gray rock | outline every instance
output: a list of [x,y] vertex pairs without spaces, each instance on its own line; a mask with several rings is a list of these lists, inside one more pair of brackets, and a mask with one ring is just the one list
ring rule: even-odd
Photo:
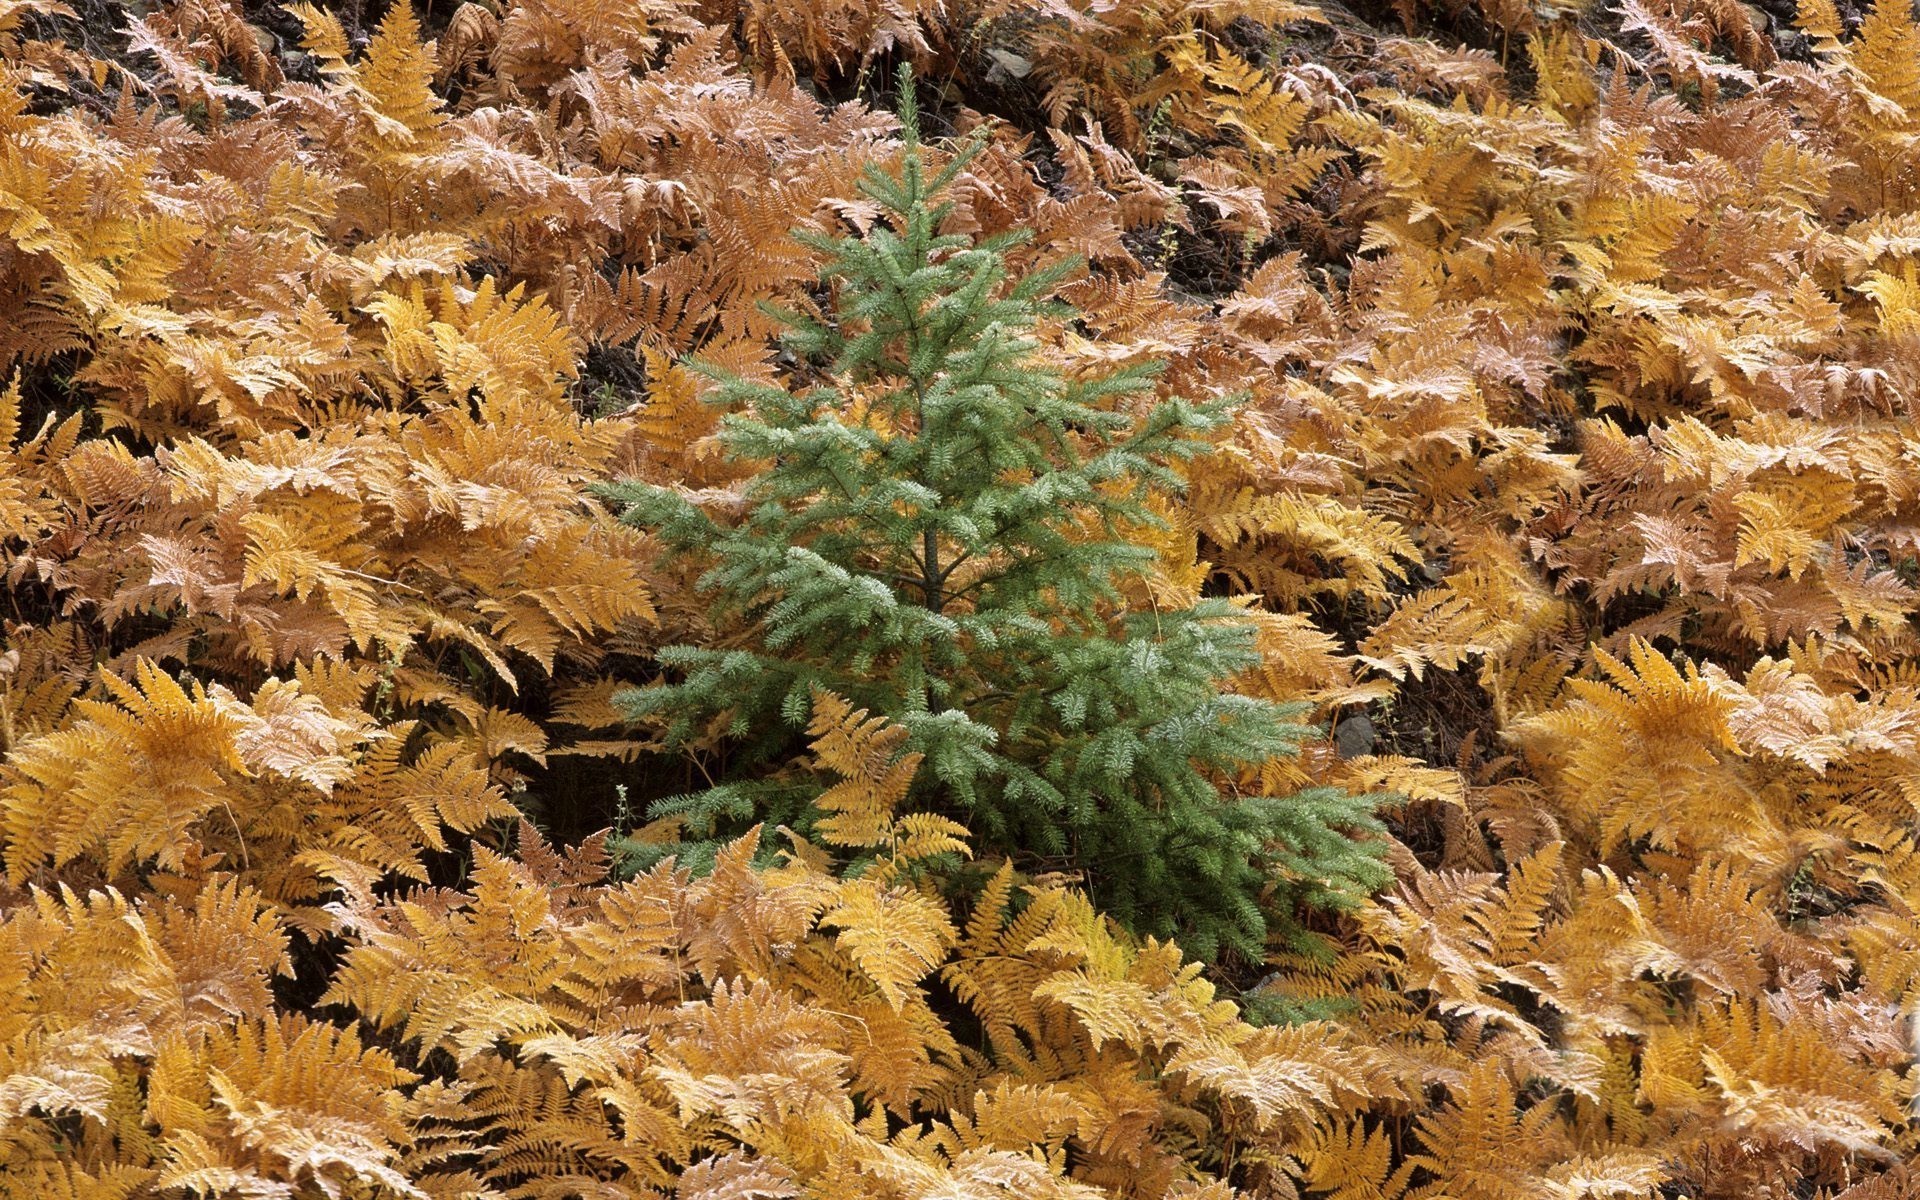
[[1340,722],[1335,728],[1335,738],[1337,753],[1343,760],[1370,755],[1374,752],[1376,734],[1374,724],[1364,715],[1351,717]]
[[987,51],[993,65],[990,69],[990,76],[995,70],[1015,79],[1024,79],[1033,69],[1033,61],[1007,50],[994,48]]

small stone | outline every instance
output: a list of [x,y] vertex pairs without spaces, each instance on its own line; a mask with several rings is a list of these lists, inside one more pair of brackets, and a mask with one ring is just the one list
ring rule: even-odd
[[1335,729],[1336,750],[1341,759],[1350,759],[1370,755],[1374,752],[1376,733],[1372,723],[1366,716],[1354,716],[1340,722]]
[[1014,78],[1022,79],[1032,72],[1033,66],[1032,61],[1022,56],[1003,49],[996,48],[988,50],[988,54],[998,68]]

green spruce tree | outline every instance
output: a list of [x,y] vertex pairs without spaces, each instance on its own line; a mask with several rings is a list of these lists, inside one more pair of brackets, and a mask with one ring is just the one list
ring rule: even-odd
[[629,523],[655,532],[672,553],[696,557],[727,647],[673,646],[659,653],[669,681],[618,696],[634,719],[660,724],[671,747],[725,730],[730,781],[654,809],[684,814],[688,833],[719,839],[753,821],[806,827],[818,786],[779,768],[799,747],[816,687],[905,725],[924,760],[909,803],[964,820],[981,851],[1083,872],[1098,903],[1138,932],[1177,936],[1202,957],[1227,949],[1255,958],[1295,904],[1345,904],[1385,878],[1374,847],[1350,835],[1375,828],[1369,799],[1323,788],[1277,797],[1222,791],[1244,769],[1298,751],[1298,710],[1230,692],[1225,683],[1257,662],[1252,625],[1230,602],[1207,600],[1185,611],[1127,612],[1119,584],[1150,569],[1154,552],[1124,534],[1154,524],[1148,493],[1181,486],[1173,464],[1209,450],[1205,434],[1227,418],[1223,405],[1153,399],[1154,366],[1070,380],[1048,366],[1029,333],[1071,263],[1009,279],[1004,253],[1018,235],[977,239],[938,232],[951,206],[938,200],[978,145],[931,169],[918,138],[910,81],[902,77],[905,151],[897,175],[870,167],[861,185],[884,217],[865,237],[802,237],[827,257],[825,317],[783,312],[786,346],[815,384],[789,391],[710,370],[728,456],[767,464],[748,486],[745,517],[722,523],[675,491],[631,483],[608,489]]

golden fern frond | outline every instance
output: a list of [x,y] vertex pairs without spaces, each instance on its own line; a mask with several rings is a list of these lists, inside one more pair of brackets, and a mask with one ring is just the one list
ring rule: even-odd
[[1417,1164],[1406,1160],[1395,1165],[1392,1144],[1384,1129],[1369,1129],[1358,1120],[1315,1128],[1307,1146],[1298,1152],[1302,1182],[1316,1193],[1325,1193],[1329,1200],[1398,1200],[1407,1194]]
[[1646,1102],[1674,1111],[1725,1120],[1751,1138],[1786,1142],[1812,1151],[1827,1147],[1859,1149],[1879,1144],[1901,1117],[1900,1085],[1868,1065],[1848,1060],[1814,1030],[1782,1021],[1765,1007],[1738,1000],[1701,1008],[1694,1022],[1654,1031],[1647,1042],[1641,1076],[1641,1095]]
[[820,823],[822,837],[828,844],[852,848],[874,848],[888,845],[894,836],[896,806],[904,797],[921,761],[921,755],[899,753],[909,731],[880,717],[869,717],[865,709],[856,711],[839,696],[816,690],[813,695],[813,713],[808,728],[817,765],[843,778],[816,798],[815,805],[830,815]]
[[[429,48],[421,43],[419,23],[409,2],[391,6],[368,45],[364,59],[356,71],[355,90],[365,100],[365,112],[372,122],[377,143],[384,148],[413,149],[429,134],[447,121],[441,99],[431,90],[436,67]],[[337,49],[329,31],[314,52],[331,59],[330,51]]]
[[129,1200],[149,1187],[155,1176],[153,1168],[111,1163],[89,1172],[73,1162],[28,1162],[7,1165],[8,1180],[0,1180],[0,1196],[10,1200],[37,1198],[44,1200]]
[[412,1079],[384,1050],[364,1048],[351,1031],[289,1015],[259,1023],[249,1021],[190,1040],[167,1041],[157,1049],[149,1084],[149,1112],[160,1129],[164,1159],[157,1185],[198,1191],[261,1190],[284,1193],[297,1184],[335,1190],[346,1184],[410,1191],[412,1186],[394,1167],[397,1145],[405,1141],[398,1086]]
[[245,771],[233,739],[233,721],[225,707],[196,684],[190,692],[147,660],[135,665],[136,683],[105,672],[99,678],[113,700],[75,700],[73,724],[15,748],[6,767],[0,805],[4,805],[9,876],[18,883],[48,860],[57,868],[88,852],[98,852],[111,871],[147,858],[167,867],[183,867],[193,844],[191,826],[229,800],[228,774]]
[[1450,588],[1429,588],[1403,601],[1388,618],[1375,626],[1357,655],[1360,661],[1396,679],[1421,679],[1428,665],[1443,671],[1458,669],[1470,656],[1495,651],[1503,645],[1498,635],[1506,621],[1485,611]]
[[822,927],[839,929],[834,945],[857,965],[897,1013],[912,989],[945,959],[947,950],[958,938],[943,905],[918,892],[886,888],[876,880],[860,879],[843,883],[819,921]]

